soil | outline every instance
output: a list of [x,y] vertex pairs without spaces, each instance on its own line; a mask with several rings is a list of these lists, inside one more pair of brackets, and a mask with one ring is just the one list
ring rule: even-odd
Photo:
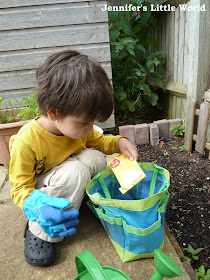
[[[209,166],[210,160],[197,152],[189,153],[186,151],[180,151],[179,147],[183,146],[183,142],[180,140],[169,140],[164,142],[160,141],[160,145],[156,146],[152,146],[148,144],[138,146],[139,157],[141,162],[152,162],[166,169],[170,172],[170,185],[169,189],[170,197],[168,204],[166,216],[166,222],[176,239],[184,254],[192,259],[191,264],[194,270],[203,264],[206,270],[210,268],[209,246],[210,234],[209,213],[210,215],[210,201],[209,197],[210,187],[210,170]],[[197,255],[199,260],[194,260],[191,255],[184,249],[188,247],[190,244],[194,249],[201,248],[205,248]]]

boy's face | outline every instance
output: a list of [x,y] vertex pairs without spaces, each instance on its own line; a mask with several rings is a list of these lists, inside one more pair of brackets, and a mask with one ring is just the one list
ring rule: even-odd
[[82,114],[79,116],[67,116],[61,119],[55,121],[56,129],[58,130],[58,134],[67,136],[71,138],[75,139],[83,137],[87,137],[89,133],[93,130],[93,127],[94,121],[88,121],[86,116],[84,115],[86,114]]

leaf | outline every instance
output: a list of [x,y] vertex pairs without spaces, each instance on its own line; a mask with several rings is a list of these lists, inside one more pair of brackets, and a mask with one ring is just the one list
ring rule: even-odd
[[146,84],[142,82],[140,84],[142,91],[143,89],[145,94],[150,95],[151,94],[151,90],[149,86]]
[[194,253],[195,254],[197,254],[201,251],[205,249],[203,248],[199,248],[195,250]]
[[139,96],[137,101],[136,104],[137,104],[140,109],[142,105],[142,100],[141,96]]
[[134,25],[136,26],[132,29],[132,33],[135,34],[139,32],[142,28],[140,24],[136,24],[138,25]]
[[27,97],[24,96],[22,99],[23,102],[27,104],[30,104],[31,103],[31,99],[30,101]]
[[126,43],[135,43],[135,40],[133,38],[127,37],[119,40],[121,41],[119,42]]
[[158,99],[158,95],[154,93],[150,93],[152,94],[149,96],[144,96],[144,99],[153,106],[155,106],[157,103]]
[[148,43],[155,47],[156,49],[158,46],[158,41],[154,39],[150,38],[148,38]]
[[115,22],[120,20],[122,17],[123,16],[121,12],[115,11],[110,11],[108,12],[109,22],[110,24],[115,23]]
[[140,5],[145,1],[143,0],[136,0],[137,5],[141,6]]
[[135,104],[134,106],[135,101],[133,100],[128,100],[124,103],[126,103],[127,109],[128,107],[130,111],[133,112],[135,111]]
[[145,6],[147,6],[147,11],[143,11],[143,10],[140,11],[141,21],[144,23],[142,24],[146,24],[148,20],[151,15],[151,11],[150,4],[149,3],[145,3]]
[[134,56],[135,56],[135,52],[133,50],[129,49],[127,49],[130,54]]
[[119,91],[118,89],[115,93],[115,97],[116,96],[118,100],[122,101],[122,100],[126,99],[127,95],[124,91],[122,86],[121,88],[120,86]]
[[158,26],[156,18],[154,16],[150,16],[150,20],[153,25],[157,30],[158,28]]
[[5,118],[6,116],[6,121],[9,123],[13,121],[15,117],[15,116],[6,115]]
[[159,61],[157,58],[156,56],[153,61],[156,66],[160,63],[160,59]]
[[121,19],[119,23],[121,28],[126,35],[132,35],[132,26],[130,22],[126,19]]
[[110,33],[110,40],[111,42],[115,42],[119,36],[120,34],[120,32],[118,30],[114,29],[115,30],[110,30],[109,35]]
[[192,246],[190,245],[188,245],[188,248],[183,249],[185,250],[192,254],[194,253],[194,250]]
[[148,68],[150,72],[154,73],[154,69],[153,60],[149,59],[151,60],[149,60],[146,62],[147,68]]
[[146,51],[144,47],[140,44],[138,44],[137,47],[138,49],[144,52]]
[[156,0],[156,1],[160,6],[162,4],[161,0]]
[[142,72],[140,70],[136,70],[138,71],[135,71],[136,75],[140,77],[141,75],[142,77]]
[[4,98],[2,97],[0,97],[0,107],[4,101]]
[[136,50],[135,49],[135,44],[129,43],[126,45],[127,50],[128,49]]
[[164,90],[165,92],[165,89],[163,81],[159,78],[156,78],[154,79],[158,86]]
[[123,45],[119,44],[121,45],[117,45],[116,48],[116,52],[123,50]]
[[191,259],[189,257],[185,256],[184,257],[184,261],[189,262],[191,262]]

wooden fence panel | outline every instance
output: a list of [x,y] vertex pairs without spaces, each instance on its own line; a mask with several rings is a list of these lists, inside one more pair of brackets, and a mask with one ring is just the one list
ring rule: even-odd
[[[74,3],[83,2],[87,2],[87,0],[35,0],[31,1],[25,0],[1,0],[0,3],[0,8],[10,8],[19,7],[32,6],[52,4],[65,3]],[[93,2],[96,0],[88,0],[88,2]]]
[[98,24],[82,25],[62,26],[37,29],[27,29],[11,31],[8,34],[8,31],[2,31],[0,34],[0,51],[10,51],[28,49],[45,48],[50,47],[72,45],[85,44],[89,43],[90,44],[109,42],[109,33],[107,24],[101,23],[96,23]]
[[88,2],[81,2],[79,3],[74,3],[70,6],[69,3],[52,5],[27,7],[22,7],[11,9],[4,9],[1,13],[1,21],[0,30],[13,30],[29,28],[34,28],[56,26],[70,25],[77,24],[75,25],[100,22],[107,22],[107,13],[100,8],[104,7],[103,3],[98,2],[97,6],[90,7]]
[[49,56],[56,52],[67,50],[76,50],[94,58],[98,61],[102,63],[103,62],[111,61],[110,52],[110,48],[109,44],[105,43],[97,44],[75,45],[62,46],[60,47],[45,48],[37,49],[23,50],[8,52],[4,52],[0,53],[0,72],[14,71],[21,70],[25,70],[34,69],[40,66],[45,60]]
[[[12,72],[0,73],[0,81],[1,79],[0,88],[0,92],[3,92],[9,90],[13,90],[25,88],[34,88],[35,86],[35,69],[33,70],[27,70]],[[101,63],[102,66],[107,73],[109,78],[110,80],[111,78],[111,64],[109,63]]]
[[200,110],[198,126],[197,133],[197,138],[196,143],[195,150],[202,154],[204,153],[204,152],[206,141],[207,130],[209,117],[210,108],[210,104],[206,102],[205,102],[200,105]]
[[[30,1],[24,0],[1,0],[0,4],[0,95],[7,101],[12,100],[14,105],[21,105],[21,97],[33,93],[35,86],[35,71],[46,59],[50,54],[63,50],[71,49],[80,51],[97,59],[105,70],[112,82],[111,60],[109,38],[108,13],[101,10],[107,2],[106,0],[37,0]],[[114,113],[111,118],[105,125],[110,123],[114,124]],[[8,103],[4,102],[2,108],[8,108]]]

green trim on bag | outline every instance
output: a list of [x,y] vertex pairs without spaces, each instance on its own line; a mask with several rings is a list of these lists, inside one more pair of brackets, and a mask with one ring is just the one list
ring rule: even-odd
[[167,203],[169,199],[169,195],[167,195],[165,194],[161,199],[156,208],[157,212],[160,213],[164,213],[166,210]]
[[[150,258],[154,257],[154,253],[149,253],[135,254],[130,252],[123,248],[113,240],[112,240],[110,236],[108,235],[113,245],[120,257],[123,262],[133,261],[142,258]],[[157,249],[162,250],[164,246],[164,239],[160,247],[160,248]]]
[[162,168],[156,165],[154,165],[154,169],[153,174],[151,180],[150,186],[149,197],[153,195],[154,195],[155,188],[157,176],[158,174],[162,174]]
[[116,177],[115,179],[114,173],[111,173],[112,181],[111,194],[111,198],[115,197],[114,196],[114,189],[115,183]]
[[111,199],[111,196],[105,182],[103,177],[102,177],[100,173],[96,174],[93,180],[96,185],[98,182],[100,183],[106,198],[109,199]]
[[137,183],[136,192],[136,199],[139,200],[139,183]]
[[[95,210],[98,216],[105,221],[111,224],[116,224],[121,226],[129,233],[139,236],[146,236],[150,234],[156,230],[161,227],[161,218],[159,214],[158,220],[149,227],[144,229],[140,228],[136,228],[130,225],[126,224],[126,223],[121,216],[114,215],[117,216],[115,217],[117,218],[111,217],[103,213],[104,208],[100,207],[99,208],[95,208]],[[110,212],[113,216],[114,214]]]
[[[163,168],[162,169],[162,175],[165,176],[165,177],[168,182],[168,184],[167,188],[160,192],[150,197],[144,199],[138,200],[126,200],[112,199],[108,199],[96,197],[94,195],[90,195],[89,192],[94,185],[94,180],[90,181],[86,188],[86,192],[89,197],[92,201],[92,202],[96,204],[100,204],[105,206],[116,207],[122,209],[134,211],[144,211],[154,206],[163,196],[168,190],[169,186],[169,182],[170,178],[169,171]],[[150,163],[141,163],[140,166],[143,170],[152,171],[154,171],[154,164]],[[105,178],[113,173],[109,165],[105,169],[100,172],[101,176]]]

